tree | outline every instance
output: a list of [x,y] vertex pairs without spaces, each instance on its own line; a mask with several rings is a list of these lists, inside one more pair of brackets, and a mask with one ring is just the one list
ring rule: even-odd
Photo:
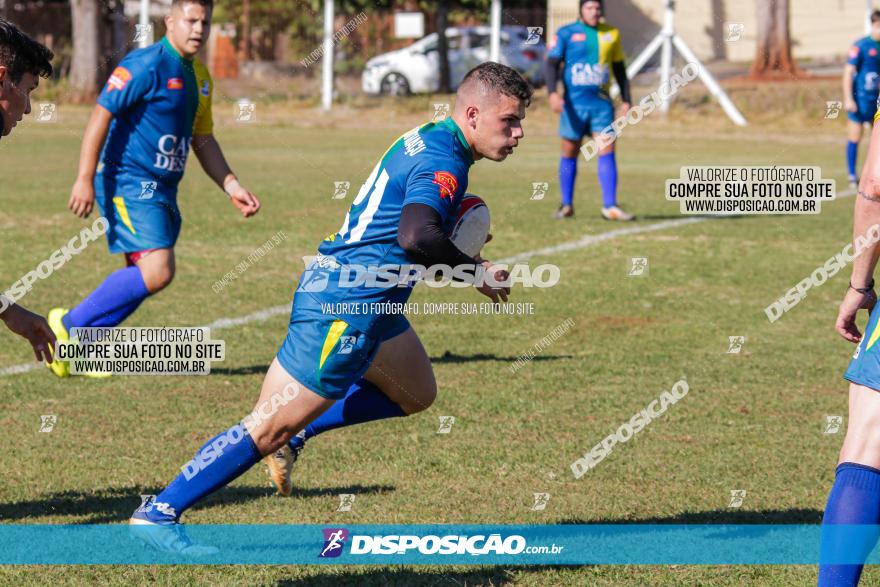
[[99,88],[99,73],[98,69],[99,53],[99,43],[98,26],[100,10],[98,0],[71,0],[72,22],[72,42],[73,46],[70,75],[70,101],[75,102],[83,102],[93,99]]
[[758,26],[755,58],[751,68],[751,76],[759,78],[781,76],[797,77],[804,74],[794,61],[791,54],[791,45],[789,9],[789,0],[762,0],[757,3],[757,18]]

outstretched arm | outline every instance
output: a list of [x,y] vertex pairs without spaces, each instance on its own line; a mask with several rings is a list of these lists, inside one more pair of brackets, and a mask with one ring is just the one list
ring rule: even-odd
[[251,217],[259,211],[261,204],[257,197],[240,184],[227,163],[219,144],[212,134],[202,134],[193,136],[192,148],[205,172],[213,181],[227,193],[233,203],[241,212],[244,217]]

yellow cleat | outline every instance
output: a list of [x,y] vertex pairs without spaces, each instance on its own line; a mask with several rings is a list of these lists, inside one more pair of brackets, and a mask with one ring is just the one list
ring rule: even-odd
[[[49,325],[59,342],[69,342],[69,335],[62,322],[62,317],[70,311],[65,308],[53,308],[49,313],[47,319]],[[53,362],[47,365],[52,372],[57,376],[62,378],[70,376],[69,369],[69,363],[65,361],[59,361],[55,356],[55,351],[53,347]]]

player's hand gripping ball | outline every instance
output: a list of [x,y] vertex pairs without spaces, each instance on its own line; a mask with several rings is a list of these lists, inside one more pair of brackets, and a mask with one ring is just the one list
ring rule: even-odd
[[450,234],[450,238],[457,248],[471,257],[477,257],[489,237],[490,225],[490,216],[488,207],[483,199],[474,194],[466,193],[463,198],[459,207],[456,221]]

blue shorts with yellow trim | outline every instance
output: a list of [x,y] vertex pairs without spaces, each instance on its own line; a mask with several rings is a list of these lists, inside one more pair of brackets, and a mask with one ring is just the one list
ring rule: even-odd
[[612,124],[614,115],[614,106],[610,99],[601,93],[597,93],[594,97],[580,100],[575,104],[565,99],[563,111],[560,117],[559,133],[562,138],[574,141],[580,141],[583,137],[599,133]]
[[370,336],[356,329],[337,317],[323,312],[321,302],[308,292],[298,291],[294,297],[288,333],[277,354],[277,358],[282,367],[301,384],[323,397],[336,400],[345,397],[349,387],[366,373],[382,341],[379,337]]
[[880,320],[880,306],[872,312],[865,330],[862,341],[858,345],[849,366],[844,375],[845,380],[868,387],[880,391],[880,329],[878,329],[878,320]]
[[182,220],[176,201],[176,194],[163,193],[169,190],[154,182],[97,174],[94,184],[98,206],[103,216],[108,220],[109,226],[107,233],[108,245],[111,253],[128,253],[157,248],[171,248],[176,244],[181,228]]

